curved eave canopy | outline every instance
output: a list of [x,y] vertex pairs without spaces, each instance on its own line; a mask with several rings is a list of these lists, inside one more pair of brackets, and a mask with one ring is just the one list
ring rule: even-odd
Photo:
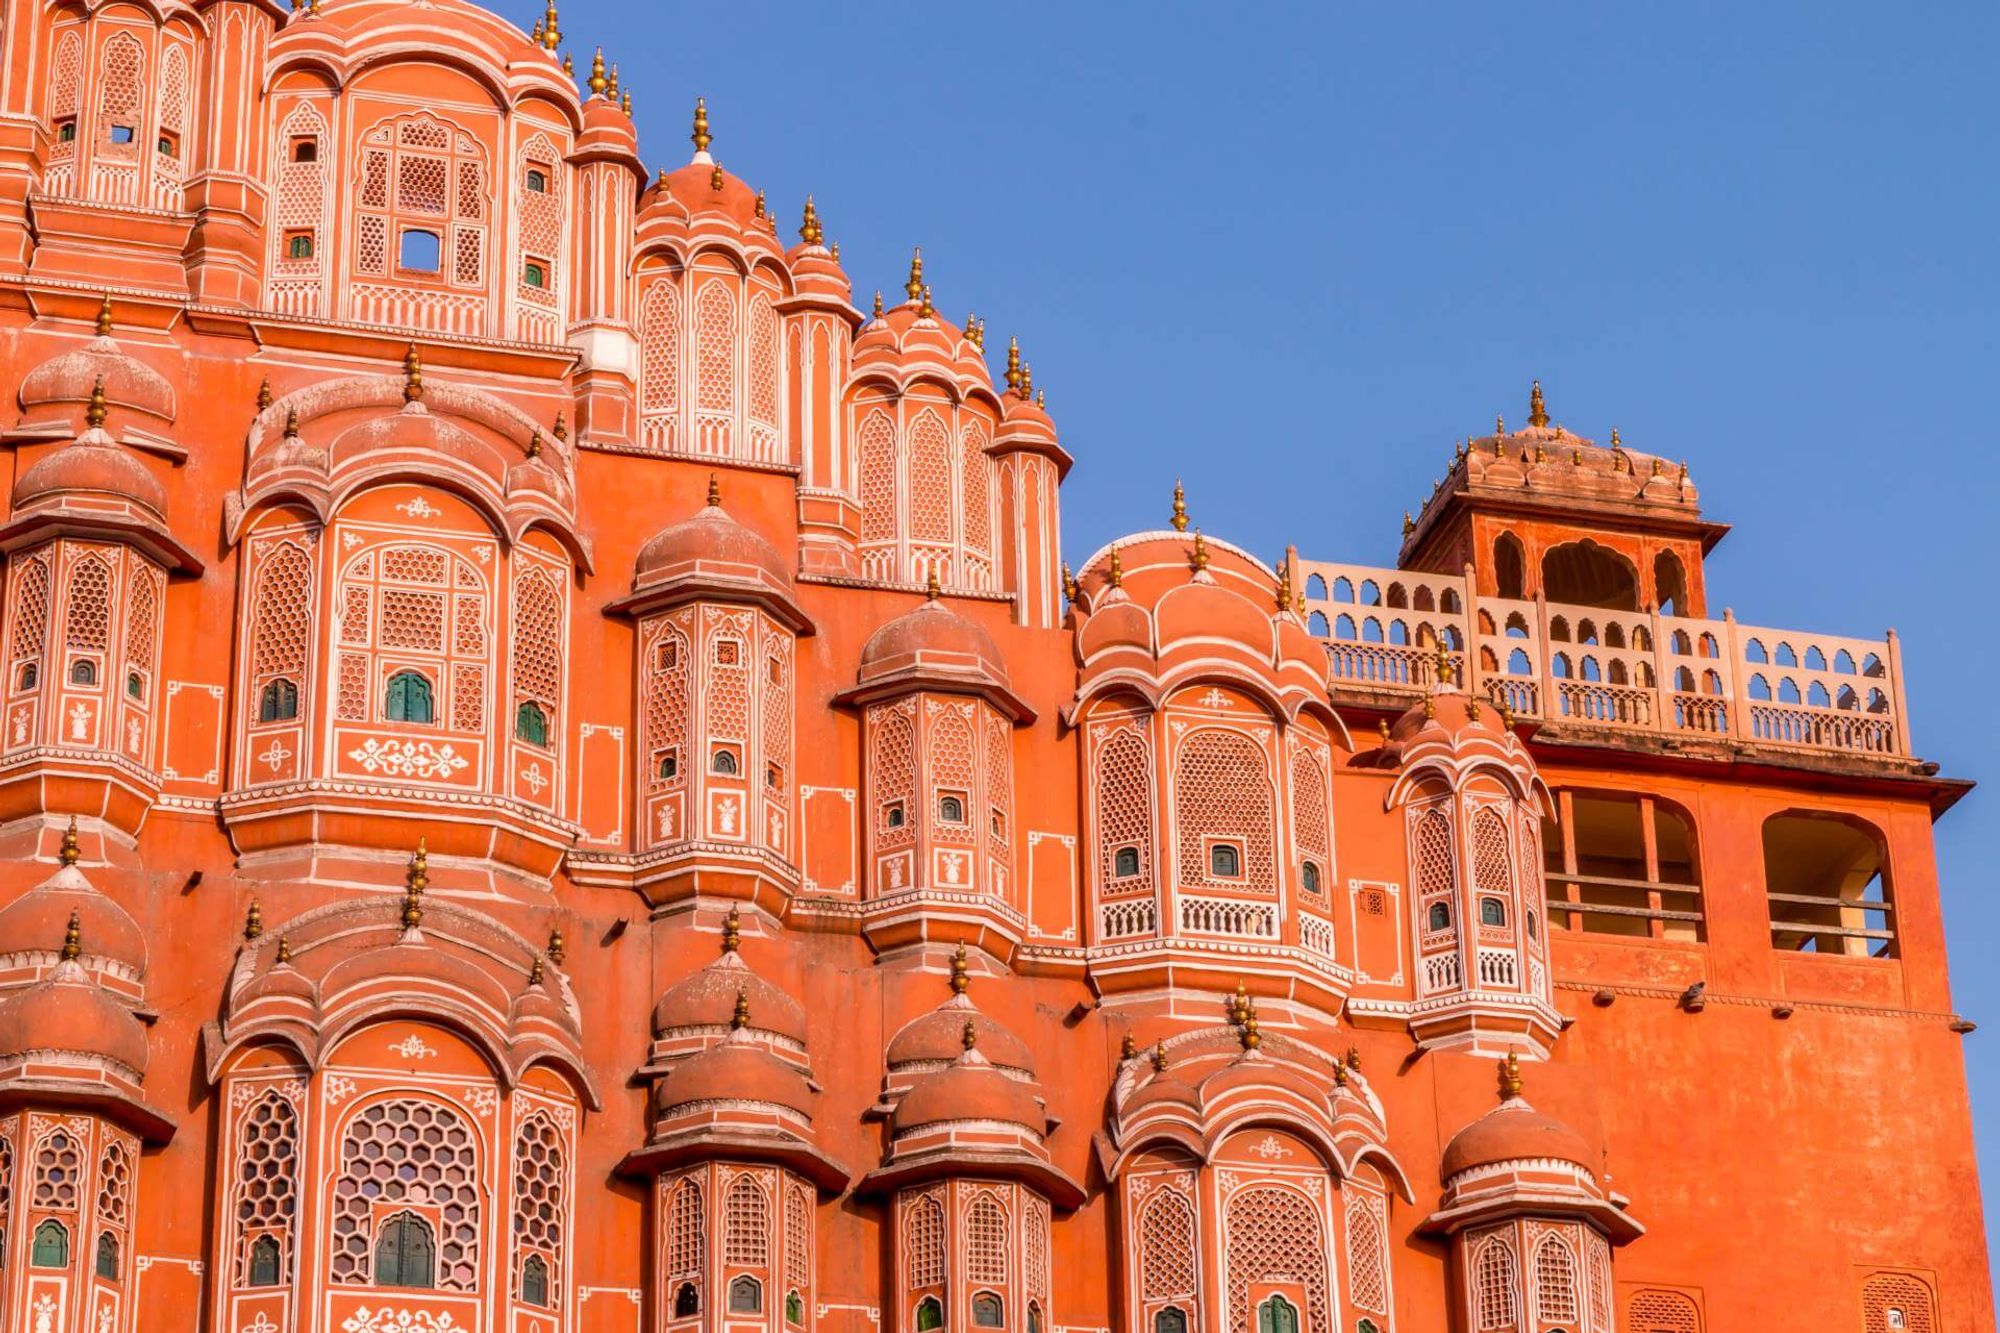
[[856,1195],[864,1197],[889,1195],[906,1186],[960,1177],[1000,1178],[1017,1181],[1038,1190],[1058,1211],[1071,1212],[1082,1204],[1086,1196],[1084,1188],[1052,1163],[1020,1150],[971,1151],[963,1149],[947,1149],[896,1157],[862,1178],[856,1185]]
[[837,693],[831,701],[837,706],[861,709],[880,701],[919,692],[947,693],[977,697],[986,701],[1017,725],[1032,725],[1038,715],[1027,701],[1007,687],[976,673],[953,674],[935,667],[918,664],[902,668]]
[[102,1116],[135,1134],[148,1144],[161,1145],[171,1141],[177,1129],[176,1121],[147,1102],[108,1085],[78,1082],[59,1078],[14,1078],[0,1081],[0,1113],[22,1108],[46,1110],[58,1108],[79,1110]]
[[820,1191],[834,1196],[845,1190],[851,1177],[847,1169],[816,1146],[795,1136],[740,1130],[694,1131],[664,1136],[628,1154],[614,1170],[622,1176],[645,1178],[688,1164],[712,1160],[768,1163],[786,1168],[810,1180]]
[[202,574],[204,565],[200,558],[168,531],[134,517],[108,512],[81,512],[60,506],[20,513],[0,527],[0,551],[11,552],[59,537],[118,541],[141,551],[174,574],[193,577]]

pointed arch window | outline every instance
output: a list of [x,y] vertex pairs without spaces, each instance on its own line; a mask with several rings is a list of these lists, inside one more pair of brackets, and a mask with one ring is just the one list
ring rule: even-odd
[[1449,905],[1443,902],[1434,902],[1428,910],[1427,927],[1431,932],[1441,932],[1449,929],[1451,925],[1451,915]]
[[523,1303],[546,1308],[549,1303],[549,1274],[547,1262],[538,1255],[530,1255],[523,1261],[520,1284]]
[[249,1260],[249,1285],[260,1287],[277,1285],[279,1281],[281,1255],[278,1241],[273,1235],[263,1235],[251,1244]]
[[1001,1328],[1005,1326],[1004,1305],[1000,1296],[990,1291],[982,1291],[974,1295],[971,1304],[972,1322],[975,1327],[988,1328]]
[[390,678],[386,691],[385,712],[387,721],[430,725],[434,720],[434,702],[431,682],[421,672],[407,670],[398,672]]
[[59,1223],[53,1220],[46,1220],[37,1227],[33,1235],[31,1254],[31,1262],[35,1267],[50,1268],[67,1268],[69,1261],[69,1236],[67,1230]]
[[432,1288],[435,1284],[435,1238],[429,1225],[413,1213],[403,1212],[388,1219],[375,1243],[375,1280],[377,1285],[417,1288]]
[[548,718],[540,706],[530,700],[520,704],[517,710],[515,730],[516,739],[537,746],[546,747],[548,743]]
[[673,1317],[677,1319],[697,1316],[700,1311],[699,1291],[693,1282],[683,1282],[677,1291],[674,1302]]
[[1298,1333],[1298,1309],[1281,1296],[1272,1295],[1258,1307],[1258,1333]]
[[86,658],[79,658],[72,663],[69,672],[69,684],[94,688],[98,682],[98,667],[94,659]]
[[915,1314],[915,1329],[920,1333],[929,1333],[943,1327],[943,1312],[941,1303],[935,1297],[927,1297],[918,1304]]
[[1153,1333],[1187,1333],[1187,1317],[1185,1312],[1177,1307],[1169,1306],[1160,1310],[1155,1314],[1153,1324]]
[[267,682],[260,694],[258,718],[260,723],[295,720],[298,715],[298,685],[286,678],[278,678]]
[[95,1274],[98,1278],[116,1281],[119,1276],[119,1246],[117,1237],[108,1230],[100,1233],[97,1241],[95,1253]]
[[728,1309],[731,1314],[761,1314],[763,1307],[763,1295],[761,1283],[753,1277],[745,1275],[736,1278],[731,1282],[728,1291]]

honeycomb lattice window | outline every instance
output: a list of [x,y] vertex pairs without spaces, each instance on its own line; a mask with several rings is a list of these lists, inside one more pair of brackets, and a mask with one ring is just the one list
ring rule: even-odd
[[[1152,858],[1152,773],[1148,743],[1138,726],[1121,726],[1097,748],[1096,771],[1099,854],[1106,893],[1123,893],[1149,889]],[[1119,852],[1133,852],[1121,864]]]
[[905,809],[912,796],[915,779],[915,743],[914,726],[908,714],[897,705],[889,704],[871,711],[876,723],[871,749],[869,779],[876,808],[875,818],[878,846],[885,847],[900,846],[914,837],[914,826],[906,820],[896,823],[892,812]]
[[1702,1326],[1699,1312],[1693,1300],[1683,1293],[1663,1290],[1645,1290],[1633,1294],[1628,1307],[1626,1323],[1629,1333],[1701,1333]]
[[1145,1300],[1191,1299],[1195,1295],[1196,1247],[1196,1218],[1190,1199],[1178,1190],[1162,1189],[1142,1207],[1140,1229],[1141,1292]]
[[464,1120],[451,1108],[429,1100],[403,1099],[368,1104],[350,1119],[343,1134],[338,1174],[334,1182],[331,1275],[336,1284],[371,1283],[374,1218],[378,1207],[415,1204],[435,1210],[439,1219],[436,1285],[449,1290],[476,1291],[480,1240],[480,1200],[476,1137]]
[[[861,483],[862,517],[861,539],[865,542],[894,542],[898,532],[897,510],[898,492],[896,469],[896,428],[891,416],[877,408],[866,416],[858,433]],[[871,567],[868,571],[871,577],[892,578],[898,572],[892,567]]]
[[[734,373],[737,309],[734,279],[714,277],[701,284],[695,299],[696,406],[704,412],[733,413],[735,404]],[[723,449],[704,452],[727,452]]]
[[[1276,893],[1273,857],[1273,800],[1267,755],[1258,743],[1240,732],[1206,727],[1188,735],[1181,743],[1175,765],[1175,809],[1178,825],[1179,877],[1183,883],[1221,887],[1263,895]],[[1222,838],[1245,849],[1238,869],[1242,877],[1217,880],[1204,842]]]
[[277,1249],[281,1265],[288,1265],[298,1202],[299,1116],[290,1102],[275,1090],[264,1093],[245,1108],[238,1125],[238,1158],[234,1183],[235,1219],[238,1241],[235,1249],[236,1281],[241,1285],[251,1281],[251,1237],[283,1235]]
[[[514,1143],[513,1237],[517,1252],[513,1267],[516,1283],[520,1282],[525,1257],[531,1252],[547,1264],[546,1290],[541,1304],[560,1304],[567,1180],[566,1159],[563,1139],[550,1117],[537,1114],[527,1119],[520,1127]],[[525,1297],[526,1293],[517,1289],[516,1295]]]
[[[302,682],[308,661],[312,596],[311,559],[301,547],[287,542],[267,551],[259,568],[252,596],[252,679],[257,688],[276,676]],[[364,591],[358,602],[363,616],[359,627],[365,642],[367,601]]]
[[949,433],[937,411],[925,408],[911,425],[909,433],[909,462],[908,499],[910,511],[910,537],[912,541],[948,544],[953,540],[952,509],[955,490]]
[[[364,133],[362,141],[359,233],[361,241],[356,268],[365,273],[386,277],[391,267],[389,236],[413,228],[452,238],[452,261],[441,265],[435,278],[460,286],[475,286],[483,281],[487,206],[483,150],[473,136],[424,111],[412,116],[378,122]],[[398,270],[420,280],[432,275],[418,270]]]
[[536,702],[552,717],[557,716],[560,695],[563,615],[561,593],[554,578],[542,570],[527,570],[516,581],[514,603],[514,667],[516,700]]
[[93,556],[80,559],[71,571],[64,622],[65,645],[72,650],[101,652],[106,648],[109,634],[111,595],[114,579],[109,565],[102,559]]
[[35,1146],[30,1204],[33,1209],[72,1212],[78,1210],[84,1162],[82,1147],[67,1130],[57,1129],[43,1137]]
[[769,1245],[771,1225],[769,1198],[762,1181],[750,1174],[741,1174],[731,1185],[725,1199],[724,1220],[724,1264],[763,1267],[769,1263]]
[[1290,753],[1290,773],[1294,840],[1300,857],[1324,866],[1331,860],[1330,821],[1325,767],[1313,748],[1293,740]]
[[11,688],[19,688],[21,667],[30,663],[39,663],[45,648],[50,596],[50,581],[48,561],[35,557],[17,566],[15,576],[16,587],[9,647]]
[[1506,895],[1512,890],[1509,841],[1502,817],[1490,807],[1481,807],[1474,815],[1472,823],[1473,866],[1475,889],[1481,893]]
[[120,1227],[129,1226],[132,1182],[132,1149],[123,1139],[112,1138],[105,1145],[98,1168],[97,1212],[99,1221]]
[[[686,779],[679,755],[685,753],[690,694],[688,640],[673,624],[663,624],[653,644],[646,662],[646,723],[649,784],[657,789],[678,786]],[[670,766],[661,762],[669,755],[675,760]]]
[[128,669],[151,672],[154,666],[154,648],[156,639],[158,596],[151,572],[142,568],[135,571],[126,617],[125,634],[125,658]]
[[673,276],[660,276],[650,283],[640,304],[639,319],[641,346],[640,395],[644,442],[648,447],[671,452],[679,446],[683,339],[683,313],[678,282]]
[[1866,1279],[1863,1289],[1864,1333],[1934,1333],[1937,1328],[1931,1290],[1927,1284],[1915,1276],[1898,1273],[1877,1273]]
[[1308,1326],[1313,1329],[1330,1328],[1327,1248],[1318,1210],[1312,1201],[1295,1189],[1266,1184],[1241,1190],[1225,1205],[1225,1249],[1228,1267],[1228,1297],[1235,1333],[1244,1333],[1248,1326],[1250,1284],[1270,1271],[1286,1272],[1305,1287]]

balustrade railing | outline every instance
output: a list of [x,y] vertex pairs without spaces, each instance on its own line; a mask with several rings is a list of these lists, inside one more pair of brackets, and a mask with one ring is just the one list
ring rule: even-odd
[[1294,584],[1304,595],[1309,627],[1327,643],[1330,683],[1336,695],[1368,701],[1419,694],[1436,680],[1440,647],[1457,682],[1516,715],[1553,723],[1616,731],[1711,737],[1774,749],[1911,758],[1898,641],[1893,631],[1879,641],[1739,624],[1730,613],[1718,620],[1480,596],[1469,578],[1300,560],[1294,568]]
[[1178,925],[1181,932],[1267,940],[1278,938],[1278,916],[1275,904],[1232,899],[1183,895],[1179,899]]

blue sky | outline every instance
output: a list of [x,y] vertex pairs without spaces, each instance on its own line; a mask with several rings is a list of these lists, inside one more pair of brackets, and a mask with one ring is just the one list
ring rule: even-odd
[[[1708,514],[1737,526],[1709,563],[1711,600],[1756,623],[1904,637],[1916,746],[1951,774],[2000,781],[2000,704],[1982,681],[2000,651],[1984,586],[1994,522],[2000,210],[1991,73],[2000,63],[2000,7],[1989,5],[1294,5],[732,6],[565,0],[562,25],[582,68],[599,42],[622,68],[651,164],[685,162],[692,97],[707,96],[720,161],[762,189],[788,227],[810,189],[864,304],[878,285],[894,298],[915,243],[944,312],[985,316],[993,349],[1018,334],[1077,466],[1064,487],[1065,548],[1074,561],[1119,532],[1161,525],[1177,473],[1199,524],[1271,558],[1290,540],[1310,556],[1389,564],[1404,508],[1416,508],[1459,438],[1523,416],[1529,379],[1542,378],[1555,419],[1601,441],[1614,423],[1634,448],[1689,459]],[[1986,1180],[2000,1183],[2000,971],[1989,963],[2000,911],[1977,852],[1994,837],[1993,795],[1976,791],[1938,826],[1958,1008],[1988,1026],[1966,1042]],[[540,4],[504,0],[502,12],[531,23]]]

